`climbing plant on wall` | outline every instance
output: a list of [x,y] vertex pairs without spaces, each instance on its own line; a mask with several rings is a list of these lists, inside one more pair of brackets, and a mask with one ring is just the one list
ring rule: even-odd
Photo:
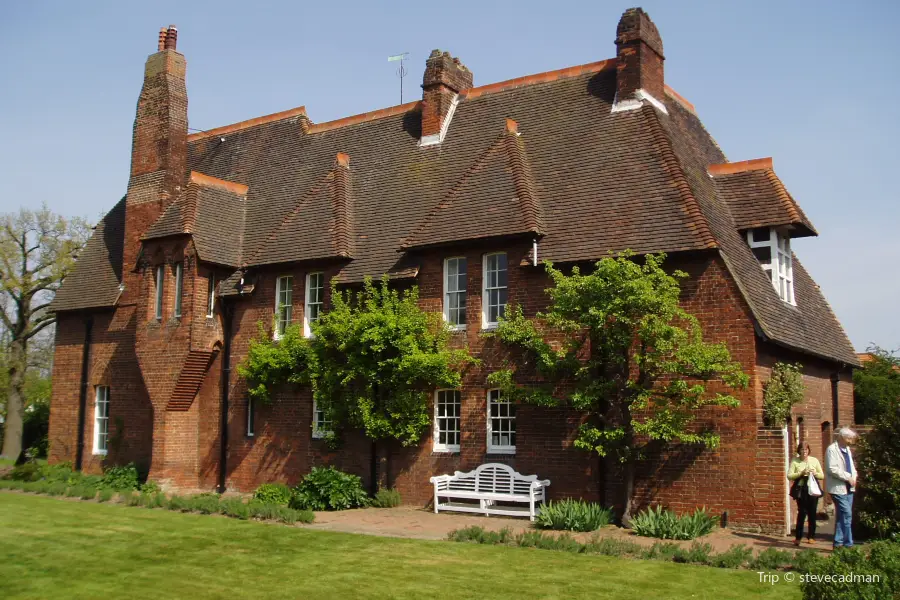
[[289,327],[279,340],[274,340],[261,328],[259,336],[251,343],[246,359],[239,367],[239,374],[247,380],[251,397],[263,402],[272,402],[274,387],[286,384],[310,385],[318,408],[332,422],[335,436],[346,428],[362,429],[372,440],[391,439],[408,446],[417,443],[431,425],[430,395],[435,388],[459,388],[464,368],[475,361],[465,348],[450,348],[450,331],[439,314],[425,312],[418,306],[418,292],[415,287],[403,292],[391,288],[386,278],[378,285],[367,279],[359,292],[341,291],[332,284],[332,307],[311,325],[313,336],[305,339],[297,326]]
[[769,425],[780,427],[784,425],[790,415],[793,406],[802,402],[804,398],[805,387],[802,377],[802,365],[779,362],[773,366],[770,378],[764,386],[763,405],[765,422]]

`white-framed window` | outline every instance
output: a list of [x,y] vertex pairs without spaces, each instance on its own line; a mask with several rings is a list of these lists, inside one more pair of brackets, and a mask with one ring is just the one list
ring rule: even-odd
[[459,390],[447,389],[440,389],[435,391],[434,407],[435,411],[433,446],[434,452],[460,452],[461,422],[461,394]]
[[208,294],[207,313],[207,317],[209,318],[213,317],[214,313],[215,303],[215,288],[216,282],[214,273],[210,273],[208,277]]
[[292,319],[292,290],[293,276],[279,276],[276,281],[275,322],[275,339],[279,339],[286,329],[290,324]]
[[93,454],[98,455],[107,455],[109,433],[108,429],[109,411],[109,386],[97,386],[95,392],[94,436],[93,450]]
[[255,437],[255,403],[253,398],[248,396],[247,409],[247,431],[246,433],[247,437]]
[[443,311],[444,319],[452,329],[461,331],[466,329],[467,283],[467,259],[463,257],[451,257],[444,260],[444,294]]
[[484,256],[483,290],[482,305],[482,328],[491,328],[496,327],[500,318],[504,316],[507,303],[507,253],[493,253]]
[[516,405],[503,397],[500,389],[493,389],[487,391],[487,404],[488,408],[487,423],[487,453],[504,454],[516,454]]
[[312,437],[317,439],[325,437],[332,432],[332,421],[327,418],[327,414],[324,410],[320,410],[314,399],[313,407]]
[[307,338],[312,336],[311,323],[318,320],[324,305],[324,273],[308,273],[306,279],[306,297],[303,324],[304,324],[304,334]]
[[790,237],[779,232],[776,228],[757,228],[747,231],[747,241],[752,251],[757,258],[762,268],[768,276],[780,298],[789,304],[796,305],[792,269],[792,256],[790,248]]
[[163,265],[159,265],[156,270],[156,275],[155,282],[156,286],[155,295],[155,317],[158,321],[162,319],[163,309],[163,298],[164,286],[165,268]]
[[183,285],[183,262],[178,262],[175,266],[175,297],[174,316],[177,318],[182,316]]

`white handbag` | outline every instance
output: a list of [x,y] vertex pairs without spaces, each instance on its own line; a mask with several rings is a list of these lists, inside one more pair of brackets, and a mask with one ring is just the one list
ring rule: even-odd
[[810,472],[808,476],[808,492],[810,496],[817,497],[822,496],[822,492],[813,472]]

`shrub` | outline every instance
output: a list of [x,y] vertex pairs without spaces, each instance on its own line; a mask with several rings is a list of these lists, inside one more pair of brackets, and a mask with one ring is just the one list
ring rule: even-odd
[[9,479],[0,479],[0,489],[18,489],[20,485],[20,482]]
[[140,494],[129,491],[127,491],[121,495],[123,503],[127,506],[142,506],[142,502],[143,494]]
[[82,486],[80,495],[79,497],[84,500],[92,500],[96,497],[97,493],[97,488],[90,486]]
[[768,548],[758,554],[755,559],[751,560],[749,565],[752,570],[763,571],[770,571],[777,570],[792,563],[793,557],[789,551],[783,550],[779,550],[775,548]]
[[816,563],[824,557],[817,552],[811,549],[807,549],[796,552],[791,562],[791,570],[801,573],[813,572],[817,568]]
[[[801,589],[804,600],[837,600],[876,599],[896,597],[900,594],[900,582],[896,578],[890,579],[877,562],[858,548],[840,548],[827,558],[822,558],[816,561],[807,575],[801,579]],[[850,573],[854,576],[847,580]]]
[[872,543],[868,546],[869,554],[869,561],[872,567],[881,571],[885,574],[892,587],[893,592],[895,596],[900,596],[900,542],[882,541],[877,541]]
[[102,503],[110,501],[114,495],[115,495],[116,491],[109,488],[102,488],[99,492],[98,498],[98,502]]
[[157,482],[148,480],[140,486],[140,491],[143,493],[157,493],[161,492],[161,487]]
[[192,511],[192,503],[190,499],[182,496],[174,495],[167,500],[166,508],[173,511],[188,512]]
[[101,486],[117,490],[129,490],[138,489],[139,485],[138,472],[133,462],[123,466],[110,466],[105,469],[101,479]]
[[46,493],[52,496],[61,496],[65,494],[67,486],[65,482],[48,482]]
[[662,539],[689,540],[708,534],[715,528],[718,518],[708,513],[705,507],[696,510],[692,513],[679,516],[669,510],[664,510],[660,505],[655,508],[651,507],[640,513],[633,519],[631,524],[632,528],[637,535]]
[[303,510],[341,510],[366,506],[368,502],[368,497],[362,486],[361,479],[357,476],[345,473],[330,467],[314,467],[294,489],[290,504],[291,508]]
[[874,428],[861,440],[859,454],[859,469],[863,474],[859,513],[861,523],[878,537],[900,541],[900,438],[897,434],[900,429],[900,405],[874,418]]
[[220,512],[220,498],[215,494],[201,494],[195,496],[190,499],[190,506],[192,511],[204,514],[216,514]]
[[680,546],[672,542],[657,542],[643,552],[641,557],[647,559],[669,561],[673,560],[675,553],[680,550]]
[[485,531],[483,527],[477,526],[472,526],[452,531],[448,534],[448,540],[458,542],[471,542],[480,543]]
[[612,522],[613,514],[612,510],[595,503],[590,503],[579,500],[566,499],[558,502],[551,502],[541,508],[535,522],[537,526],[546,529],[580,531],[593,531]]
[[261,502],[286,506],[290,502],[292,494],[291,490],[287,485],[280,483],[267,483],[259,486],[254,493],[253,499]]
[[709,564],[711,560],[712,550],[712,546],[707,543],[701,544],[695,541],[688,550],[680,548],[673,553],[673,561],[681,563],[689,563],[705,565]]
[[221,513],[227,516],[244,520],[250,519],[250,507],[239,498],[228,498],[222,500],[220,503],[220,509]]
[[391,508],[400,506],[401,502],[400,492],[395,489],[379,489],[371,505],[378,508]]
[[3,478],[11,480],[26,482],[32,482],[37,481],[42,478],[41,469],[39,464],[32,462],[27,462],[16,466]]
[[278,515],[277,509],[280,505],[272,503],[264,502],[256,500],[251,500],[248,504],[249,513],[251,518],[265,520],[276,520]]
[[[753,550],[742,544],[731,545],[729,549],[721,553],[716,554],[710,558],[709,564],[713,567],[731,569],[737,569],[742,567],[753,558]],[[813,550],[809,550],[805,552],[815,553]]]
[[67,497],[80,497],[85,489],[80,485],[75,485],[67,488],[65,495]]
[[588,553],[619,557],[624,556],[640,556],[643,550],[642,546],[633,542],[611,538],[601,538],[595,535],[585,546],[585,552]]

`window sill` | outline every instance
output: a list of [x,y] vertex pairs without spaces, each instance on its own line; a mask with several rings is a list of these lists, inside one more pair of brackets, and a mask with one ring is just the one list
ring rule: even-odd
[[516,453],[516,448],[514,447],[511,448],[507,447],[506,448],[500,447],[488,447],[486,454],[491,455],[514,456]]
[[461,452],[459,447],[449,447],[447,448],[433,448],[432,455],[435,456],[449,457],[450,456],[459,456]]
[[481,331],[484,332],[496,331],[498,329],[499,325],[500,324],[488,324],[482,326]]
[[106,456],[108,455],[108,451],[104,450],[94,450],[92,453],[93,456]]
[[313,433],[311,437],[312,437],[313,440],[325,440],[331,432],[320,432],[318,433]]

